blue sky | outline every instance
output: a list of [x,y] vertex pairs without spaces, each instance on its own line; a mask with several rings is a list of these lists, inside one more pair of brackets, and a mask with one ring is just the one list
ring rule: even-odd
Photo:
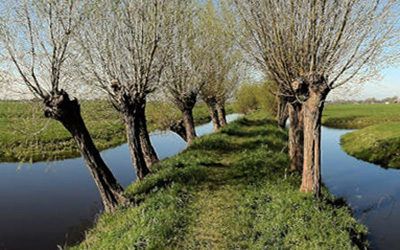
[[387,97],[398,96],[400,97],[400,67],[392,67],[382,71],[382,78],[378,80],[373,82],[367,83],[362,87],[360,93],[354,95],[351,99],[363,99],[367,98],[374,97],[379,99]]

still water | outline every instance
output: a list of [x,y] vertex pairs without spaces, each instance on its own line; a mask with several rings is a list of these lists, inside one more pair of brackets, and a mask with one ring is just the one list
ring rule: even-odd
[[344,130],[327,128],[323,128],[322,135],[322,179],[325,184],[336,197],[343,197],[352,208],[354,216],[362,223],[368,227],[369,231],[368,239],[372,249],[400,249],[399,239],[400,235],[400,170],[388,169],[356,159],[346,154],[340,147],[340,137],[352,130]]
[[[57,245],[63,246],[67,243],[73,243],[80,239],[84,231],[91,226],[102,207],[99,195],[95,185],[82,159],[77,158],[60,161],[50,162],[41,162],[32,164],[0,163],[0,250],[7,249],[13,250],[20,249],[57,249]],[[126,144],[115,148],[103,151],[102,155],[115,176],[124,187],[133,182],[136,178],[131,162],[128,148]],[[170,131],[160,133],[152,133],[151,140],[158,154],[161,159],[177,154],[186,148],[186,143],[178,136]],[[214,129],[210,123],[196,127],[196,131],[199,136],[211,133]],[[238,114],[227,115],[228,122],[238,119]]]
[[[0,249],[56,249],[58,245],[74,242],[82,237],[82,233],[91,226],[102,207],[97,190],[82,159],[78,158],[48,163],[39,163],[23,165],[12,163],[0,163]],[[400,171],[387,169],[355,159],[343,152],[340,146],[340,137],[351,130],[323,128],[322,135],[323,150],[322,155],[322,175],[324,183],[335,196],[345,198],[352,209],[357,219],[369,228],[369,240],[373,249],[399,249],[400,223]],[[129,152],[126,145],[122,145],[102,152],[103,157],[121,184],[126,186],[136,179],[130,160]],[[161,159],[174,155],[185,149],[186,145],[184,141],[172,132],[152,133],[151,140],[158,154]],[[212,132],[212,123],[196,127],[197,135],[204,135]],[[229,122],[237,119],[240,115],[235,114],[227,116]]]

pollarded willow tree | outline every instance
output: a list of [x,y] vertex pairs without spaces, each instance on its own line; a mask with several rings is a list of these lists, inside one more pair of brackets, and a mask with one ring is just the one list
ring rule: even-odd
[[291,110],[290,115],[298,118],[298,125],[295,129],[304,124],[304,137],[304,157],[302,167],[303,174],[302,178],[301,191],[312,193],[319,197],[321,186],[320,145],[321,116],[327,96],[334,89],[345,84],[354,83],[362,83],[379,74],[379,70],[387,64],[395,54],[394,50],[398,49],[397,41],[399,34],[399,1],[393,0],[346,0],[342,1],[328,0],[321,1],[313,0],[294,0],[286,1],[252,0],[244,1],[234,0],[234,5],[243,23],[247,42],[242,46],[253,57],[267,77],[275,81],[279,84],[281,94],[285,96],[290,104]]
[[201,88],[204,83],[204,76],[207,66],[204,54],[208,46],[200,46],[199,42],[199,38],[204,36],[198,25],[198,15],[199,7],[197,1],[189,1],[185,2],[178,0],[170,0],[167,5],[169,16],[168,25],[165,32],[168,44],[165,48],[165,52],[168,56],[163,84],[163,89],[167,94],[172,102],[182,113],[182,120],[171,126],[171,129],[182,137],[190,146],[196,137],[195,126],[193,114],[193,110],[197,102],[199,93]]
[[111,1],[97,1],[93,10],[88,15],[88,19],[81,31],[76,37],[78,51],[76,69],[82,77],[89,84],[94,84],[106,92],[113,105],[122,115],[126,126],[127,140],[138,179],[142,179],[150,173],[150,167],[158,159],[150,142],[146,122],[145,108],[148,96],[158,88],[165,65],[165,54],[162,53],[165,40],[162,32],[164,23],[164,0],[151,0],[147,1],[139,0],[129,1],[131,0]]
[[204,54],[209,66],[205,76],[205,83],[202,87],[201,92],[201,97],[208,106],[211,118],[216,132],[221,127],[226,125],[226,119],[225,106],[226,102],[233,94],[240,80],[241,53],[237,48],[236,40],[234,36],[234,29],[236,20],[228,10],[228,6],[222,1],[217,7],[213,1],[209,0],[205,5],[199,15],[199,21],[200,29],[203,30],[203,35],[199,41],[202,47],[208,47]]
[[4,7],[9,16],[2,27],[1,32],[2,51],[6,54],[7,59],[3,65],[12,75],[9,83],[15,86],[14,82],[21,81],[27,86],[34,96],[42,100],[44,107],[44,115],[61,123],[69,132],[74,139],[92,175],[100,193],[105,210],[110,212],[114,211],[119,204],[127,202],[123,195],[123,190],[103,160],[91,137],[82,117],[78,100],[71,98],[65,89],[76,84],[66,68],[71,61],[71,38],[76,31],[80,29],[82,22],[81,17],[88,7],[84,1],[60,0],[43,0],[37,1],[21,0]]
[[225,107],[228,100],[232,98],[241,80],[240,75],[240,54],[233,53],[227,50],[225,52],[222,49],[214,53],[215,57],[212,57],[209,64],[212,65],[207,73],[205,83],[202,88],[200,93],[202,98],[209,108],[210,116],[213,123],[214,129],[216,131],[227,124]]

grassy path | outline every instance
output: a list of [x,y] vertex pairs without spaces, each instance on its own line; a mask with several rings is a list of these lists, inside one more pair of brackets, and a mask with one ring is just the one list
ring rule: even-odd
[[224,187],[212,185],[204,185],[199,192],[195,193],[194,203],[192,205],[197,217],[190,226],[190,233],[186,235],[187,242],[185,248],[222,249],[227,249],[229,245],[229,242],[227,242],[226,233],[229,229],[225,220],[232,218],[232,209],[238,199],[237,194],[231,186],[224,186]]
[[75,249],[238,249],[358,249],[353,241],[360,241],[365,228],[356,222],[347,207],[336,204],[325,189],[323,199],[317,202],[311,197],[299,192],[300,179],[298,174],[287,174],[288,159],[286,150],[287,133],[279,130],[274,122],[258,115],[254,115],[230,124],[219,133],[199,138],[190,148],[179,155],[161,162],[153,175],[141,182],[136,182],[127,189],[126,193],[136,204],[112,214],[103,214],[94,228],[88,232],[85,240]]

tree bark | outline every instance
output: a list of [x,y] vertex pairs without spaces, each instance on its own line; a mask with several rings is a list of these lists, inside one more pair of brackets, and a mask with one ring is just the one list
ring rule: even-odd
[[216,108],[216,103],[213,101],[208,101],[207,104],[209,111],[210,115],[213,125],[214,131],[217,132],[221,127],[221,125],[218,118],[218,112]]
[[277,116],[278,126],[283,129],[285,129],[287,120],[289,118],[289,114],[288,105],[286,98],[283,97],[279,97],[278,100],[278,109]]
[[151,166],[159,161],[157,154],[154,148],[151,143],[150,137],[148,132],[145,111],[145,104],[146,106],[145,102],[142,107],[142,108],[139,109],[139,115],[138,113],[139,119],[140,139],[141,144],[144,157],[146,164],[150,169],[152,167]]
[[141,118],[139,117],[140,111],[138,111],[138,105],[134,105],[129,108],[129,112],[124,113],[124,117],[126,128],[127,139],[128,145],[133,163],[136,170],[136,174],[139,180],[143,180],[149,173],[150,175],[150,170],[147,165],[145,159],[144,152],[143,154],[140,133],[141,133],[140,126]]
[[85,161],[99,191],[105,211],[110,212],[114,212],[119,205],[128,201],[123,195],[123,189],[119,184],[103,160],[93,141],[81,115],[79,102],[75,99],[71,100],[66,92],[60,90],[60,93],[56,93],[45,100],[45,116],[59,121],[70,133],[76,142],[81,154]]
[[303,145],[304,144],[303,137],[304,133],[303,128],[303,109],[302,104],[298,103],[293,103],[288,105],[289,115],[290,119],[289,136],[289,145],[290,167],[290,171],[302,171],[303,165],[303,156],[304,152]]
[[216,106],[216,108],[218,116],[218,120],[220,127],[223,127],[227,125],[226,115],[225,106],[225,105],[221,103],[217,103]]
[[175,133],[179,135],[183,140],[187,142],[187,138],[186,131],[183,120],[184,119],[177,121],[170,125],[170,130]]
[[189,146],[190,145],[191,145],[196,137],[197,137],[195,130],[195,125],[193,115],[193,108],[186,108],[182,111],[183,115],[183,124],[185,128],[186,134],[186,140]]
[[303,167],[302,182],[300,190],[306,193],[313,193],[318,198],[321,193],[321,119],[326,96],[329,90],[324,88],[323,90],[314,88],[310,90],[308,98],[305,102],[303,111],[304,117],[304,160]]

